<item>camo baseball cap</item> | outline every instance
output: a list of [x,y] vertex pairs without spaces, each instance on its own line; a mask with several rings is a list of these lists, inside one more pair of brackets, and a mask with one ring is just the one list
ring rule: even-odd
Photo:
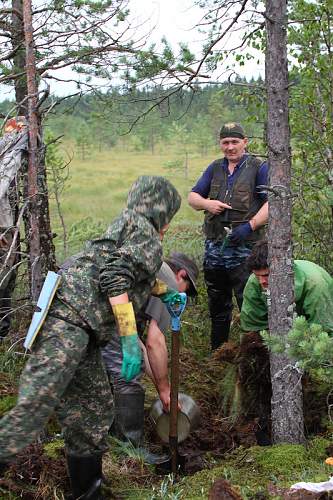
[[227,123],[222,126],[222,127],[220,131],[220,139],[226,138],[229,137],[234,137],[244,139],[246,136],[245,132],[243,128],[240,124],[236,123]]

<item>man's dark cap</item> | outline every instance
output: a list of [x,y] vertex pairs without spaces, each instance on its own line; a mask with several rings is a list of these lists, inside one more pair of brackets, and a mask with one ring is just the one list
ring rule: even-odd
[[190,287],[187,293],[190,296],[195,296],[198,294],[196,286],[196,281],[199,275],[199,269],[195,262],[184,254],[177,252],[173,252],[165,261],[173,265],[179,269],[183,269],[186,271],[188,278],[190,282]]
[[244,139],[246,136],[245,132],[243,128],[240,124],[236,123],[227,123],[222,126],[222,127],[220,131],[220,139],[226,138],[229,137],[234,137],[242,139]]

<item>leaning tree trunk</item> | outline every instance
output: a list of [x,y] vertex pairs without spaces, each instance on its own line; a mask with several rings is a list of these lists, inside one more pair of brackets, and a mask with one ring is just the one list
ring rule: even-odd
[[27,117],[28,113],[27,96],[27,83],[25,71],[25,42],[23,16],[23,0],[12,0],[12,44],[14,52],[13,62],[14,64],[14,72],[20,75],[16,78],[14,83],[15,89],[15,96],[17,115],[23,115]]
[[29,202],[26,220],[26,235],[29,257],[30,290],[33,301],[37,300],[46,271],[54,266],[54,250],[50,225],[48,199],[46,183],[46,171],[44,161],[44,149],[41,143],[41,128],[39,124],[38,107],[38,91],[35,52],[33,34],[31,0],[23,0],[23,13],[26,56],[26,69],[28,100],[28,114],[29,138],[27,192]]
[[[269,280],[269,327],[271,335],[286,336],[292,326],[294,310],[294,284],[292,250],[291,213],[291,163],[288,101],[289,97],[288,84],[287,43],[287,25],[286,0],[266,0],[266,23],[267,37],[266,60],[266,82],[268,109],[267,114],[267,137],[270,169],[269,226],[268,230],[270,275]],[[274,443],[302,443],[304,439],[301,376],[294,363],[285,355],[271,354],[272,406],[272,434]]]
[[39,199],[38,203],[39,211],[39,222],[40,244],[42,259],[42,275],[45,276],[48,270],[56,270],[56,266],[55,249],[53,241],[53,235],[50,220],[49,201],[47,179],[47,171],[45,161],[45,157],[46,149],[43,141],[42,128],[40,123],[39,130],[38,173],[38,187]]
[[[27,102],[27,84],[25,70],[25,42],[23,16],[23,0],[12,0],[11,31],[12,49],[14,54],[13,59],[14,73],[21,75],[14,79],[16,110],[16,115],[27,117],[28,113]],[[26,160],[23,154],[21,158],[22,165],[17,174],[17,180],[14,188],[11,192],[11,203],[14,216],[14,223],[16,224],[18,220],[20,208],[24,206],[24,200],[22,200],[22,195],[20,187],[24,182],[26,171]],[[20,233],[17,234],[17,245],[16,249],[17,253],[16,264],[21,258],[21,248]],[[27,215],[24,212],[23,217]]]
[[28,157],[28,187],[27,192],[29,201],[28,208],[28,226],[27,239],[29,243],[29,264],[31,284],[31,295],[33,300],[36,301],[42,285],[41,254],[38,215],[38,168],[37,164],[38,156],[38,146],[37,142],[38,132],[37,104],[38,88],[36,78],[36,67],[33,36],[31,0],[24,0],[23,7],[26,56],[26,66],[28,101],[29,146]]

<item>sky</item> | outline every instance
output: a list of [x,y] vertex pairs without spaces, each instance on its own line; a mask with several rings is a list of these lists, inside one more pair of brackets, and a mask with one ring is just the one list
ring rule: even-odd
[[[203,11],[194,5],[194,0],[129,0],[130,15],[133,20],[133,24],[137,26],[136,33],[140,36],[151,32],[151,40],[158,43],[164,35],[175,50],[180,42],[187,43],[191,51],[199,55],[203,42],[203,35],[199,33],[196,27],[202,16]],[[73,84],[58,83],[49,81],[51,85],[51,92],[60,95],[64,95],[69,94],[76,90]],[[262,68],[258,68],[254,64],[253,67],[239,68],[239,73],[243,76],[249,76],[263,74]],[[6,98],[13,98],[13,94],[8,93],[8,88],[0,85],[0,101]],[[213,75],[214,79],[226,79],[222,76],[217,74]],[[64,74],[67,70],[62,70],[62,74]]]
[[149,18],[148,26],[152,28],[156,27],[154,38],[160,39],[164,34],[168,40],[175,45],[179,42],[187,42],[196,45],[200,39],[198,32],[194,29],[202,14],[202,10],[193,5],[194,1],[188,0],[130,0],[130,6],[133,17],[137,16],[143,20]]
[[[158,43],[164,35],[175,49],[179,42],[186,42],[190,44],[192,50],[198,51],[200,46],[200,36],[193,28],[200,18],[201,10],[193,5],[193,0],[129,0],[130,15],[134,22],[138,27],[137,33],[142,32],[142,35],[152,32],[151,40]],[[54,82],[50,82],[52,91],[59,95],[63,95],[68,94],[75,90],[74,85]],[[8,92],[8,87],[0,86],[0,101],[4,99],[13,97],[13,94]],[[64,69],[61,73],[64,74]]]
[[[203,10],[194,5],[194,0],[130,0],[130,4],[133,16],[137,16],[143,19],[151,19],[146,25],[154,29],[153,39],[159,40],[164,34],[175,49],[180,41],[188,44],[191,51],[200,56],[204,40],[204,35],[198,31],[197,24],[202,20]],[[237,72],[242,76],[263,76],[264,72],[264,60],[260,65],[247,63],[246,67],[237,67]],[[237,46],[239,43],[239,37],[243,31],[236,32],[234,34],[226,38],[225,47]],[[219,80],[221,76],[217,73],[215,76]]]

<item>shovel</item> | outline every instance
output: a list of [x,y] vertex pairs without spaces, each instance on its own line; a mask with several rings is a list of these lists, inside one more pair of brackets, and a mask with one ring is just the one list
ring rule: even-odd
[[171,472],[175,475],[179,472],[184,472],[185,468],[185,456],[180,455],[178,451],[178,431],[177,427],[178,413],[178,400],[179,378],[179,359],[180,337],[181,323],[180,318],[186,306],[186,293],[185,296],[185,300],[183,304],[167,305],[171,318],[172,341],[171,350],[171,380],[170,403],[169,436],[169,440],[170,460],[158,465],[158,470],[162,472]]

